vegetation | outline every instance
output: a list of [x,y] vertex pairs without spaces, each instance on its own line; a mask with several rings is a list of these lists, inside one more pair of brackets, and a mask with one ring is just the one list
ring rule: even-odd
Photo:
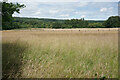
[[12,22],[14,18],[11,16],[15,13],[13,12],[21,13],[19,11],[21,10],[19,9],[26,7],[23,5],[21,5],[17,3],[16,4],[10,3],[2,2],[2,22],[3,28],[2,26],[3,30],[6,29],[4,30],[8,29],[12,29],[17,28],[17,26],[15,27],[12,25],[15,23]]
[[107,21],[105,21],[104,25],[108,28],[116,27],[120,27],[120,16],[112,16],[110,17],[109,17]]
[[105,21],[87,21],[89,22],[88,27],[91,28],[106,28],[104,24]]
[[64,78],[98,78],[102,77],[111,78],[117,78],[118,76],[118,40],[117,31],[86,31],[88,32],[82,31],[54,31],[39,31],[33,30],[31,31],[27,30],[23,31],[15,30],[17,31],[12,30],[14,31],[3,31],[3,51],[3,77],[6,78],[6,77],[13,78]]
[[[61,78],[98,78],[102,77],[111,78],[117,78],[118,76],[118,33],[117,31],[112,29],[108,31],[103,30],[91,31],[81,31],[80,29],[76,31],[76,30],[71,29],[66,31],[58,31],[54,30],[50,31],[50,30],[47,31],[43,29],[31,30],[31,28],[57,28],[55,29],[64,28],[109,28],[113,28],[120,27],[120,17],[116,16],[110,17],[108,20],[104,21],[90,21],[82,19],[61,20],[53,19],[47,19],[29,18],[11,17],[14,12],[20,13],[19,12],[21,8],[26,7],[23,5],[3,2],[2,10],[3,28],[2,35],[2,72],[3,78]],[[26,28],[26,29],[30,28],[30,30],[14,30],[12,31],[9,29],[19,29],[22,28]],[[6,30],[10,30],[10,31],[6,31]]]
[[79,19],[63,20],[51,19],[47,19],[31,18],[23,18],[15,17],[13,21],[12,22],[12,27],[7,26],[7,28],[4,28],[4,24],[3,27],[3,29],[13,29],[26,28],[58,28],[56,29],[61,28],[113,28],[120,27],[120,17],[116,16],[112,16],[114,17],[110,17],[108,20],[104,21],[90,21],[92,20],[87,21],[89,20]]
[[78,19],[64,20],[50,19],[45,19],[31,18],[23,18],[15,17],[14,22],[14,27],[17,26],[19,26],[19,28],[58,28],[56,29],[63,28],[99,28],[97,27],[102,28],[104,27],[103,22],[105,21],[89,21],[82,19]]

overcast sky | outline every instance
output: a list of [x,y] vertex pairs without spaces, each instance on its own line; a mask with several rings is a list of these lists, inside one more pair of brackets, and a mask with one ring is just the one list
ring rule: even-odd
[[80,0],[82,1],[78,0],[61,0],[57,1],[49,0],[9,0],[9,2],[17,2],[23,4],[27,5],[26,6],[26,7],[20,10],[21,14],[17,14],[16,12],[13,16],[20,17],[26,17],[43,18],[49,18],[64,19],[81,18],[96,20],[104,20],[108,18],[110,16],[117,16],[118,14],[118,1],[116,0]]

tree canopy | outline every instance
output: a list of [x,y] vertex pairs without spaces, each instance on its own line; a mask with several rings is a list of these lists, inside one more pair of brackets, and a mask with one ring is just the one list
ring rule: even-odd
[[120,27],[120,16],[112,16],[108,18],[109,19],[105,21],[104,25],[108,28],[116,27],[114,28],[119,27]]
[[13,3],[2,2],[2,21],[3,29],[10,29],[12,27],[12,23],[13,19],[14,19],[12,15],[15,13],[13,12],[20,13],[20,9],[25,7],[25,6],[23,3],[22,5],[17,3],[13,4]]

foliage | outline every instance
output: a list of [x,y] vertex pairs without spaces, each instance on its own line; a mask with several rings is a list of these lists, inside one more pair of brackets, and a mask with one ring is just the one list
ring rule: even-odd
[[71,25],[73,29],[74,28],[83,28],[88,26],[88,22],[83,19],[70,19],[72,20],[67,20],[66,19],[65,24]]
[[[103,21],[89,21],[82,19],[78,19],[64,20],[59,20],[49,19],[45,19],[31,18],[23,18],[15,17],[14,23],[17,23],[20,27],[21,28],[31,28],[29,27],[34,28],[99,28],[97,27],[101,28],[105,27],[103,25]],[[15,24],[14,26],[16,26]],[[19,25],[20,24],[22,25]]]
[[14,29],[13,25],[12,27],[13,22],[12,22],[14,18],[11,16],[15,13],[14,12],[20,13],[20,9],[25,7],[26,6],[16,3],[16,4],[4,2],[2,2],[2,21],[3,29]]
[[94,21],[90,20],[78,19],[65,20],[53,19],[44,19],[40,18],[42,19],[36,18],[26,18],[20,17],[22,18],[18,17],[14,17],[14,20],[12,22],[12,27],[11,29],[26,28],[58,28],[56,29],[63,28],[109,28],[120,27],[120,23],[119,25],[120,21],[119,23],[120,20],[117,20],[120,18],[116,17],[118,18],[111,18],[113,19],[109,18],[108,20],[104,21]]
[[106,26],[103,26],[103,24],[99,22],[95,22],[93,23],[89,23],[89,28],[104,28]]
[[[83,19],[76,19],[66,20],[52,19],[44,19],[40,18],[42,19],[36,18],[25,18],[15,17],[14,21],[13,26],[17,28],[16,25],[17,23],[19,26],[19,28],[104,28],[105,26],[103,24],[104,21],[90,21],[92,20],[88,21]],[[14,24],[15,22],[15,26]]]
[[120,16],[112,16],[108,18],[109,19],[105,21],[104,25],[108,28],[116,27],[114,28],[119,27],[120,27]]

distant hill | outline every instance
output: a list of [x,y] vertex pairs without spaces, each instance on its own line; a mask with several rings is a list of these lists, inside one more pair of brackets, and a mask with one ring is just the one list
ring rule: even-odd
[[86,20],[91,23],[98,22],[102,23],[106,20]]
[[99,28],[97,27],[102,28],[104,28],[103,22],[105,21],[101,20],[84,20],[83,18],[79,19],[56,19],[42,18],[35,18],[21,17],[14,17],[14,20],[11,22],[13,22],[11,28],[11,29],[22,28]]
[[25,21],[23,20],[28,21],[35,21],[48,22],[54,22],[58,21],[61,22],[65,20],[60,19],[62,20],[58,19],[54,19],[44,18],[34,18],[22,17],[14,17],[14,20],[17,21]]
[[[44,18],[35,18],[23,17],[14,17],[15,19],[15,21],[24,21],[22,20],[31,21],[32,20],[45,22],[63,22],[68,19],[63,20],[65,19],[56,19]],[[104,22],[106,20],[85,20],[91,23],[98,22]]]
[[68,28],[66,29],[71,28],[115,28],[120,26],[119,24],[119,20],[117,19],[120,19],[118,16],[113,16],[111,17],[107,20],[85,20],[84,18],[78,19],[57,19],[41,18],[36,18],[20,17],[14,17],[14,21],[13,19],[11,23],[9,23],[9,27],[3,27],[4,30],[14,29],[25,28],[52,28],[59,29]]

